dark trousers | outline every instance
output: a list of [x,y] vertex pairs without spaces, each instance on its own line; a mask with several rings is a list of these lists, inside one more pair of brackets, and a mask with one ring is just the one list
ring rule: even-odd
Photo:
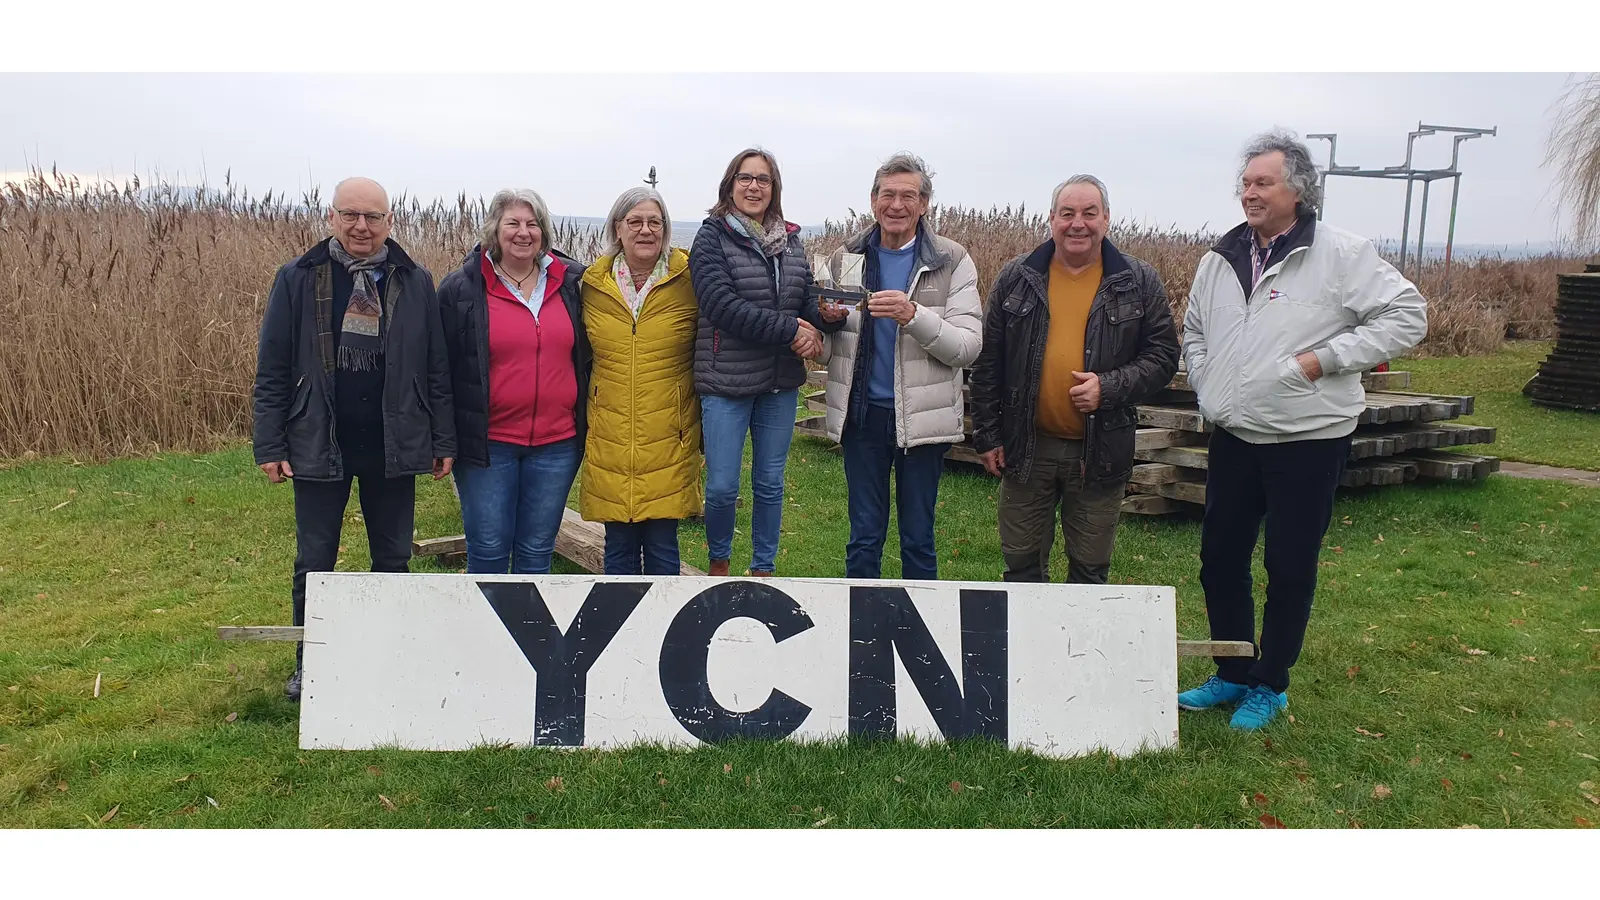
[[854,416],[849,417],[841,436],[847,492],[850,535],[846,550],[846,578],[880,578],[881,560],[888,527],[891,471],[895,479],[895,504],[899,527],[902,579],[937,580],[934,518],[947,443],[929,444],[903,450],[898,447],[893,410],[869,404],[864,424],[858,426]]
[[1028,479],[1022,483],[1008,476],[1001,479],[998,507],[998,530],[1005,567],[1002,580],[1018,582],[1048,582],[1049,559],[1054,543],[1057,512],[1062,526],[1064,550],[1068,561],[1066,584],[1107,584],[1126,481],[1084,484],[1083,442],[1037,433]]
[[304,625],[306,581],[308,572],[333,572],[337,559],[344,515],[353,481],[358,482],[360,506],[365,525],[374,572],[407,572],[413,534],[415,498],[415,479],[411,476],[389,479],[378,476],[347,476],[339,481],[310,481],[293,478],[297,545],[293,582],[293,625]]
[[1209,440],[1205,511],[1202,528],[1200,576],[1213,640],[1256,641],[1251,561],[1261,525],[1265,519],[1264,561],[1268,579],[1261,633],[1254,660],[1240,657],[1216,657],[1219,678],[1234,683],[1266,686],[1281,693],[1289,687],[1289,671],[1301,651],[1313,601],[1321,543],[1330,522],[1336,490],[1350,452],[1351,437],[1252,445],[1218,428]]
[[678,519],[655,519],[631,523],[621,522],[605,522],[604,567],[606,575],[681,575],[681,560],[678,539]]

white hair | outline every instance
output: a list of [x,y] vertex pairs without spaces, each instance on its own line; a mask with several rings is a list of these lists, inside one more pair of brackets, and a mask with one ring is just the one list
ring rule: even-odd
[[671,233],[672,223],[663,197],[656,190],[646,187],[631,187],[623,192],[614,203],[603,227],[604,255],[614,256],[622,252],[618,229],[619,225],[634,207],[644,202],[653,202],[659,207],[663,221],[662,242],[662,253],[668,253],[671,247]]
[[1282,128],[1275,128],[1253,137],[1243,152],[1235,195],[1243,195],[1243,171],[1254,158],[1274,152],[1282,152],[1284,160],[1284,180],[1286,185],[1295,192],[1301,205],[1308,210],[1319,210],[1322,203],[1322,190],[1316,168],[1308,148],[1293,132]]

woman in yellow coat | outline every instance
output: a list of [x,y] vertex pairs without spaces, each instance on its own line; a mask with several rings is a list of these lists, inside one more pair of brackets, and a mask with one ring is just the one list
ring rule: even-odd
[[583,316],[594,358],[588,405],[588,431],[581,479],[580,510],[585,520],[605,522],[605,574],[679,575],[678,520],[701,514],[703,507],[700,410],[692,373],[698,311],[684,250],[671,247],[671,223],[664,201],[656,191],[640,187],[623,192],[611,209],[604,229],[608,253],[587,268],[581,282]]

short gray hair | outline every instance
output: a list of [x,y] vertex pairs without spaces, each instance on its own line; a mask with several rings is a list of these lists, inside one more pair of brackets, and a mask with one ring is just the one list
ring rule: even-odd
[[1284,159],[1284,181],[1294,191],[1303,207],[1313,211],[1320,210],[1322,203],[1322,189],[1317,170],[1308,148],[1293,131],[1276,127],[1252,138],[1243,152],[1236,184],[1236,195],[1243,195],[1243,171],[1254,158],[1274,152],[1282,152]]
[[900,174],[915,174],[920,176],[921,182],[920,193],[923,200],[930,200],[933,194],[932,173],[921,158],[911,153],[902,151],[890,156],[875,172],[870,196],[875,198],[880,186],[881,179],[888,176]]
[[605,247],[602,255],[615,256],[622,252],[618,231],[618,226],[631,209],[643,202],[653,202],[658,205],[663,220],[662,247],[661,253],[665,254],[670,251],[672,222],[663,198],[655,189],[644,187],[633,187],[624,191],[613,204],[603,227],[603,239]]
[[498,238],[498,229],[501,218],[509,207],[519,204],[528,206],[532,211],[541,234],[539,252],[540,258],[551,251],[552,227],[550,215],[544,200],[537,192],[530,189],[502,189],[494,195],[487,210],[480,234],[479,242],[485,254],[498,264],[502,252]]
[[1100,194],[1104,213],[1109,213],[1109,197],[1107,188],[1101,180],[1091,174],[1075,174],[1063,182],[1057,185],[1052,194],[1049,213],[1053,217],[1060,193],[1068,187],[1077,184],[1088,184],[1094,186]]

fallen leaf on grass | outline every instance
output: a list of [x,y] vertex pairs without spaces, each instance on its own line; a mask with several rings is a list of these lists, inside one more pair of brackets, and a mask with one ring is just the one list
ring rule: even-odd
[[[555,791],[564,791],[564,784],[562,776],[557,775],[552,777],[546,781],[545,786],[548,790]],[[663,778],[662,782],[664,785],[665,781]]]
[[897,775],[893,776],[893,780],[898,783],[905,783],[905,779],[902,776]]
[[1585,828],[1592,827],[1592,823],[1584,817],[1578,816],[1574,816],[1573,820],[1575,825]]
[[1465,760],[1469,760],[1473,758],[1472,754],[1469,752],[1463,751],[1458,754],[1461,759]]
[[220,809],[220,804],[213,798],[209,796],[206,796],[206,800],[211,807]]
[[1452,791],[1454,786],[1452,781],[1447,778],[1441,778],[1440,782],[1446,792]]
[[1458,705],[1458,709],[1470,714],[1476,714],[1476,711],[1470,708],[1463,706]]
[[376,777],[381,777],[383,774],[381,768],[375,765],[370,765],[366,767],[366,772],[370,775]]
[[1360,666],[1351,666],[1346,670],[1345,675],[1347,679],[1354,680],[1357,675],[1360,671]]
[[1281,821],[1271,814],[1264,814],[1258,817],[1258,821],[1264,828],[1273,829],[1283,829],[1287,827]]
[[1591,791],[1595,790],[1595,784],[1591,781],[1584,781],[1578,785],[1581,791]]
[[1470,648],[1463,645],[1462,648],[1466,654],[1474,656],[1480,656],[1489,655],[1489,651],[1477,648]]
[[68,781],[62,780],[58,782],[56,787],[59,792],[67,792],[69,789]]
[[1355,727],[1355,731],[1359,734],[1373,738],[1378,739],[1385,737],[1385,733],[1379,732],[1372,732],[1362,727]]
[[1270,804],[1270,801],[1264,793],[1257,792],[1252,796],[1252,801],[1256,806],[1264,808]]
[[1600,796],[1584,791],[1583,796],[1592,803],[1596,805],[1600,805]]
[[950,792],[958,794],[961,793],[963,789],[962,783],[958,781],[953,781],[949,783]]
[[724,773],[731,773],[733,769],[732,763],[725,763],[722,769]]
[[834,820],[835,816],[830,815],[818,821],[813,823],[811,827],[816,828],[825,826]]
[[1308,777],[1305,773],[1301,772],[1295,773],[1296,777],[1301,783],[1305,783],[1308,781]]
[[238,716],[238,712],[230,712],[225,718],[225,722],[231,723],[237,720]]
[[120,809],[120,804],[114,805],[114,806],[98,820],[101,824],[108,823],[117,815]]
[[389,798],[382,794],[378,794],[378,798],[383,807],[388,811],[393,812],[397,810],[397,806]]
[[1392,790],[1387,786],[1383,784],[1379,784],[1374,787],[1372,798],[1381,800],[1390,798],[1392,795]]

